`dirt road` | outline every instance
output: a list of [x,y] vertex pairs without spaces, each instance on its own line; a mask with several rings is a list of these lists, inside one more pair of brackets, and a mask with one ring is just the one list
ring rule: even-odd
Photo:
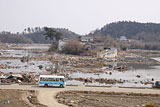
[[35,86],[29,85],[0,85],[0,89],[14,89],[31,90],[38,90],[39,92],[38,99],[40,103],[45,105],[49,107],[66,107],[65,105],[59,104],[55,98],[56,94],[61,91],[67,91],[71,90],[82,91],[97,91],[114,92],[125,92],[129,93],[131,92],[135,93],[152,94],[160,94],[160,90],[156,89],[140,89],[126,88],[110,87],[112,88],[106,87],[92,87],[76,86],[68,86],[64,88],[58,88],[50,87],[48,88]]

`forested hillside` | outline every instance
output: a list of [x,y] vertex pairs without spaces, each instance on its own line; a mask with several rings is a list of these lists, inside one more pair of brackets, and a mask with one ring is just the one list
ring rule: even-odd
[[127,21],[119,21],[121,22],[117,22],[111,23],[106,25],[100,29],[98,29],[90,33],[89,35],[102,35],[106,36],[109,35],[114,38],[120,38],[121,36],[125,36],[129,39],[135,39],[144,41],[148,42],[152,42],[155,41],[160,42],[160,24],[150,23],[142,23]]
[[[25,29],[24,30],[24,31],[20,33],[17,32],[15,35],[15,33],[5,32],[4,31],[0,33],[0,41],[3,43],[51,43],[51,41],[50,40],[46,40],[44,33],[44,32],[43,28],[38,27],[34,28],[27,27],[29,28]],[[69,29],[59,28],[54,28],[59,32],[61,32],[62,36],[62,37],[69,38],[78,37],[79,35],[75,33],[68,30]]]

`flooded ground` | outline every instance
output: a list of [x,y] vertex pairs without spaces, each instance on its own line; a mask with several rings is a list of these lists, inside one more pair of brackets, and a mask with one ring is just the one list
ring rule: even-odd
[[[48,61],[31,61],[22,63],[19,59],[14,59],[16,60],[0,60],[0,64],[7,64],[8,67],[9,65],[9,69],[0,69],[1,72],[6,72],[4,73],[11,72],[19,73],[22,72],[36,72],[40,73],[42,72],[46,72],[46,68],[47,70],[51,65],[52,63]],[[43,66],[42,67],[40,70],[39,66]]]
[[[123,81],[123,83],[108,84],[104,83],[100,83],[97,81],[95,81],[91,83],[85,83],[85,85],[110,86],[115,86],[134,87],[151,87],[152,85],[151,83],[147,84],[144,84],[148,82],[153,82],[157,80],[160,80],[160,66],[153,66],[149,69],[133,69],[122,72],[121,72],[114,70],[106,70],[105,72],[101,73],[87,73],[76,71],[78,72],[71,72],[69,73],[67,72],[71,78],[82,78],[105,79],[113,79]],[[1,53],[0,57],[15,57],[18,59],[1,59],[0,62],[3,66],[6,66],[4,68],[0,68],[0,71],[3,72],[7,73],[12,72],[20,73],[23,72],[28,72],[45,73],[50,67],[54,67],[54,64],[49,61],[43,60],[31,60],[27,62],[21,62],[20,58],[23,57],[27,56],[34,57],[39,57],[43,55],[45,53],[40,53],[34,50],[43,50],[44,52],[50,47],[47,45],[28,45],[30,46],[25,45],[20,48],[20,46],[16,49],[0,50],[0,54]],[[68,80],[67,82],[68,86],[69,84],[76,85],[80,85],[84,84],[84,81],[72,80]],[[151,58],[158,61],[160,61],[160,58]]]
[[[98,79],[102,78],[107,79],[105,78],[109,79],[113,79],[125,81],[124,83],[108,84],[103,83],[103,84],[97,82],[91,83],[87,83],[87,85],[92,85],[109,86],[116,86],[133,87],[150,87],[153,85],[151,84],[141,84],[144,83],[151,81],[152,81],[152,82],[160,80],[160,66],[154,66],[150,69],[139,69],[129,70],[124,72],[114,71],[116,70],[112,71],[107,71],[104,73],[90,73],[76,72],[70,73],[70,76],[73,78],[91,78]],[[81,85],[85,83],[82,81],[72,80],[74,81],[68,81],[68,84]],[[160,61],[160,58],[153,58],[156,60]]]
[[0,50],[1,53],[4,53],[0,56],[5,57],[19,57],[28,56],[29,54],[30,53],[26,50]]
[[19,57],[30,56],[34,56],[38,54],[36,51],[36,50],[40,50],[47,51],[49,49],[49,45],[35,45],[31,46],[33,45],[27,45],[29,46],[25,45],[21,47],[19,45],[15,48],[15,47],[10,48],[12,49],[7,49],[3,50],[5,49],[1,50],[3,49],[0,50],[1,56],[2,57]]
[[[5,69],[0,69],[1,72],[6,72],[4,73],[13,72],[17,73],[24,72],[46,72],[46,68],[47,69],[52,65],[54,64],[50,63],[52,62],[46,61],[30,60],[29,62],[21,62],[20,58],[28,56],[29,57],[38,57],[40,54],[42,57],[41,53],[36,52],[35,50],[40,49],[44,51],[45,51],[50,47],[47,45],[42,46],[40,45],[41,46],[36,45],[30,46],[30,45],[28,46],[24,46],[19,49],[4,50],[0,50],[1,53],[4,53],[0,56],[3,57],[7,57],[5,58],[11,57],[15,57],[18,59],[12,59],[0,60],[0,64],[7,65],[7,68]],[[41,68],[38,67],[41,66]]]

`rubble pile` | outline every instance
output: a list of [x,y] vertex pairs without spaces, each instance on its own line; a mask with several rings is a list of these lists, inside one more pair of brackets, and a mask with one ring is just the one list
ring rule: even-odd
[[7,69],[16,68],[16,69],[21,67],[17,66],[9,66],[6,64],[0,64],[0,69]]
[[0,69],[7,69],[8,68],[6,64],[0,64]]
[[[96,79],[91,77],[89,78],[78,78],[66,77],[67,80],[75,80],[80,81],[86,83],[93,83],[98,82],[96,83],[100,83],[104,84],[102,83],[109,84],[114,84],[118,83],[122,84],[126,82],[130,82],[127,80],[118,79],[114,79],[100,78]],[[153,84],[153,81],[149,80],[148,81],[144,81],[134,82],[134,84],[138,84],[138,83],[146,85],[149,84]]]
[[10,84],[15,83],[31,83],[36,84],[34,83],[38,82],[38,78],[40,76],[34,73],[25,73],[21,74],[7,73],[8,74],[1,72],[0,73],[0,83],[12,83]]
[[53,61],[58,61],[60,65],[70,66],[77,67],[94,67],[92,66],[97,65],[97,63],[103,64],[104,60],[100,60],[96,58],[93,58],[89,56],[85,57],[87,56],[79,56],[69,55],[65,55],[59,54],[61,55],[56,54],[52,56],[49,58],[49,60],[55,62]]
[[[112,70],[125,71],[127,70],[127,67],[125,66],[118,66],[117,68],[115,60],[109,59],[105,59],[99,58],[88,56],[81,56],[67,55],[59,54],[55,54],[51,56],[47,59],[54,63],[57,62],[58,62],[61,67],[59,69],[62,71],[67,71],[78,72],[76,71],[83,72],[88,72],[86,73],[93,72],[91,73],[96,72],[104,72],[106,70]],[[106,69],[101,69],[104,68]]]
[[24,57],[20,58],[21,62],[28,62],[29,61],[29,57]]
[[71,78],[74,80],[83,81],[85,83],[92,83],[96,82],[100,83],[111,84],[119,83],[123,83],[126,81],[124,80],[119,79],[121,80],[112,79],[102,78],[97,79],[93,78]]

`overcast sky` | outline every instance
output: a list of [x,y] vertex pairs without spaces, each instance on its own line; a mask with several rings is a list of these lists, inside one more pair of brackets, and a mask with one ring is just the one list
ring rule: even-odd
[[97,28],[99,28],[108,23],[114,22],[117,21],[127,20],[142,22],[153,22],[160,23],[160,0],[0,0],[0,31],[4,31],[19,32],[23,31],[24,28],[30,27],[34,27],[38,26],[42,27],[47,26],[52,27],[67,28],[74,32],[78,33],[79,34],[86,34],[93,30]]

